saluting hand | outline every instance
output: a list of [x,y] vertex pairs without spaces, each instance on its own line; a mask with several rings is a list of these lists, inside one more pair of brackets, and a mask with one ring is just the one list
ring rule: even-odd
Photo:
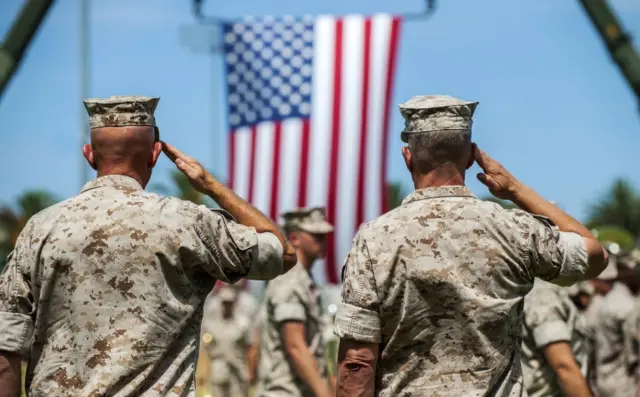
[[186,155],[172,145],[162,141],[162,149],[165,154],[177,167],[181,171],[187,176],[190,183],[195,189],[202,193],[207,194],[212,182],[216,179],[196,160]]
[[514,197],[519,185],[518,180],[511,174],[498,162],[477,147],[474,147],[474,156],[476,161],[485,173],[478,173],[477,176],[478,180],[488,187],[489,191],[495,196],[502,199],[512,200]]

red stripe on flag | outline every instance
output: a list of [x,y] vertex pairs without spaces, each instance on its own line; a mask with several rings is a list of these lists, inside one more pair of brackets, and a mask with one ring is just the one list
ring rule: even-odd
[[279,186],[280,176],[281,149],[282,139],[281,140],[282,132],[282,122],[279,121],[275,123],[273,157],[273,164],[272,175],[271,192],[270,209],[269,214],[272,220],[278,221],[278,196],[280,185]]
[[309,169],[309,153],[308,155],[310,136],[310,123],[308,119],[304,119],[302,127],[302,135],[300,159],[299,189],[298,194],[297,204],[299,208],[304,208],[306,205],[307,199],[308,181],[307,181]]
[[390,126],[389,124],[390,120],[389,117],[390,113],[389,109],[393,90],[393,84],[395,72],[396,57],[401,19],[395,16],[392,23],[391,35],[389,44],[389,48],[386,84],[385,103],[383,123],[383,140],[381,150],[381,171],[382,181],[381,188],[382,205],[381,212],[384,213],[388,210],[387,183],[386,179],[387,163],[387,145]]
[[360,224],[364,222],[365,216],[365,180],[366,172],[367,150],[368,109],[370,65],[371,29],[372,22],[369,18],[365,20],[364,29],[363,66],[362,99],[360,141],[359,163],[357,184],[356,203],[355,231],[359,229]]
[[229,172],[228,181],[228,185],[232,190],[235,189],[235,165],[236,157],[235,153],[236,143],[236,131],[232,129],[229,141],[230,148],[230,152],[228,160],[228,174]]
[[[327,216],[330,223],[336,225],[336,211],[338,172],[339,152],[341,104],[342,66],[342,52],[343,20],[337,20],[335,26],[335,44],[334,67],[334,78],[332,132],[328,193]],[[328,236],[327,243],[327,251],[326,278],[327,282],[333,284],[338,283],[336,260],[336,234],[335,232]]]
[[257,129],[256,125],[251,125],[251,139],[250,156],[249,175],[249,179],[248,196],[247,200],[249,203],[253,203],[253,197],[255,182],[254,178],[255,176],[256,158],[257,134]]

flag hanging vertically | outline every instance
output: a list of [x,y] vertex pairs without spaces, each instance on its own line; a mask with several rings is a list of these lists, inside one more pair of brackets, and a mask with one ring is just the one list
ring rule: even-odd
[[338,283],[340,266],[350,248],[353,237],[361,224],[384,213],[386,197],[385,184],[389,113],[400,27],[400,18],[383,14],[370,17],[357,15],[344,17],[323,16],[314,18],[253,19],[224,25],[224,52],[226,68],[228,116],[230,132],[229,183],[233,190],[277,222],[280,213],[298,207],[325,206],[330,223],[335,224],[335,231],[327,240],[327,257],[320,282]]

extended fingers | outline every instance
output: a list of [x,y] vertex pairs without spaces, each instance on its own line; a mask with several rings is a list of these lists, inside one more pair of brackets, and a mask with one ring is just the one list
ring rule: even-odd
[[177,159],[180,159],[186,162],[194,161],[190,157],[186,155],[174,146],[163,141],[162,142],[162,147],[163,151],[170,159],[172,161],[175,163]]

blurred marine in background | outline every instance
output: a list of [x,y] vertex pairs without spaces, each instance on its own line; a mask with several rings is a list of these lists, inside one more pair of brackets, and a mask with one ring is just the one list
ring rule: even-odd
[[[248,393],[249,379],[249,358],[250,350],[253,340],[252,318],[242,313],[239,304],[239,292],[232,286],[224,286],[217,292],[215,300],[206,302],[202,324],[201,354],[206,354],[210,360],[200,361],[208,364],[208,371],[212,390],[211,395],[218,397],[246,397]],[[217,304],[221,306],[220,310],[212,306]]]
[[335,394],[328,378],[325,356],[325,343],[323,337],[323,312],[319,290],[311,275],[311,269],[316,259],[324,256],[326,235],[333,231],[333,226],[326,221],[324,208],[310,208],[283,213],[285,233],[297,251],[298,263],[290,272],[269,282],[266,291],[264,306],[266,316],[262,325],[258,391],[257,397],[329,397]]
[[[345,263],[342,297],[335,323],[340,342],[337,396],[356,396],[525,396],[520,360],[523,299],[538,278],[560,285],[567,285],[597,276],[605,267],[607,259],[605,251],[588,229],[515,178],[499,163],[477,148],[471,141],[472,117],[477,104],[446,96],[418,96],[399,107],[406,124],[400,138],[409,145],[401,150],[416,189],[401,206],[360,227]],[[485,173],[477,175],[495,197],[512,201],[523,210],[505,210],[497,204],[477,199],[465,185],[465,173],[475,160]]]
[[521,357],[525,385],[529,397],[591,396],[591,392],[588,384],[589,356],[591,346],[586,328],[586,323],[579,310],[569,294],[571,290],[537,279],[532,290],[525,298],[523,324],[523,335]]
[[[19,396],[20,390],[20,361],[24,358],[29,362],[25,388],[30,397],[83,396],[193,396],[196,343],[199,333],[203,301],[217,279],[232,283],[242,278],[271,279],[290,269],[296,262],[295,252],[276,225],[204,170],[200,164],[170,145],[160,142],[154,114],[159,98],[131,96],[85,100],[91,128],[91,143],[83,147],[84,156],[97,173],[97,178],[87,183],[78,195],[46,209],[30,219],[19,238],[0,279],[0,392],[3,397]],[[163,150],[199,191],[209,196],[231,215],[175,198],[162,197],[145,191],[155,163]]]

